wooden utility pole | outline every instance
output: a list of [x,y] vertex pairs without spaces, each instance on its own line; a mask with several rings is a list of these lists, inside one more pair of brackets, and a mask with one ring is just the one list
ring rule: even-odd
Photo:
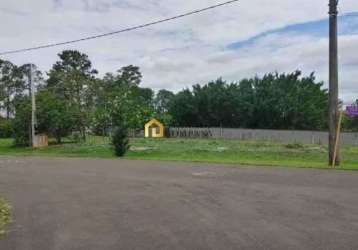
[[338,135],[337,130],[339,110],[338,95],[338,46],[337,23],[337,15],[338,13],[337,8],[338,4],[338,0],[329,0],[329,162],[330,166],[340,166],[340,151],[338,143],[336,148],[337,137]]

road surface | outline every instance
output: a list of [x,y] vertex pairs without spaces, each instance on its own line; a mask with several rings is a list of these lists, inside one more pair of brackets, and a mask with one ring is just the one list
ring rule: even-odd
[[6,238],[0,240],[0,250],[71,250],[182,249],[334,249],[358,249],[358,172],[284,168],[244,167],[229,165],[148,161],[4,157],[0,157],[0,194],[12,202],[14,219]]

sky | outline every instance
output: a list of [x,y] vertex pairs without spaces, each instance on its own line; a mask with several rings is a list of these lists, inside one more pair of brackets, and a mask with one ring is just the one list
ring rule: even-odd
[[[6,56],[1,57],[16,64],[35,63],[42,71],[47,72],[58,59],[57,54],[65,49],[76,49],[89,55],[94,67],[103,75],[107,72],[114,72],[124,66],[131,64],[139,66],[143,74],[143,87],[150,87],[156,90],[165,88],[175,92],[195,84],[202,84],[220,77],[229,81],[238,81],[244,78],[263,75],[269,72],[291,72],[299,69],[306,75],[316,71],[318,81],[324,81],[327,88],[328,72],[328,0],[298,0],[243,0],[232,4],[196,15],[158,25],[140,30],[76,44]],[[226,0],[203,0],[199,1],[181,0],[38,0],[34,1],[22,0],[2,0],[0,4],[0,51],[4,51],[75,39],[121,29],[184,13],[216,4]],[[346,105],[358,98],[358,0],[339,0],[339,27],[340,97]]]

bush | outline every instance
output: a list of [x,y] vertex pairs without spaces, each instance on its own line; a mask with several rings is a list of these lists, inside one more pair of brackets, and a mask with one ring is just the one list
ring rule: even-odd
[[4,119],[0,117],[0,138],[8,138],[12,137],[13,133],[12,124],[11,120]]
[[129,148],[128,130],[127,129],[125,126],[121,125],[116,128],[112,139],[112,143],[114,147],[115,153],[116,156],[120,157],[124,155]]

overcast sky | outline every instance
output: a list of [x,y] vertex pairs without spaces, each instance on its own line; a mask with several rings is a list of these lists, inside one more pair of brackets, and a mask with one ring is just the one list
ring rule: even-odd
[[[123,66],[133,64],[141,67],[144,78],[142,86],[151,87],[157,90],[163,88],[177,91],[197,83],[202,83],[221,77],[231,81],[275,71],[287,72],[299,69],[308,74],[313,71],[317,72],[318,79],[327,82],[328,68],[328,28],[327,24],[328,0],[243,0],[233,4],[203,13],[141,30],[72,45],[13,55],[2,57],[17,64],[33,62],[43,71],[47,71],[57,59],[57,54],[64,49],[77,49],[88,54],[94,66],[102,75],[106,72],[113,72]],[[120,29],[183,13],[225,1],[224,0],[48,0],[0,0],[0,50],[3,51],[69,40]],[[347,104],[358,97],[358,0],[341,0],[339,9],[340,13],[339,25],[340,79],[340,96]]]

